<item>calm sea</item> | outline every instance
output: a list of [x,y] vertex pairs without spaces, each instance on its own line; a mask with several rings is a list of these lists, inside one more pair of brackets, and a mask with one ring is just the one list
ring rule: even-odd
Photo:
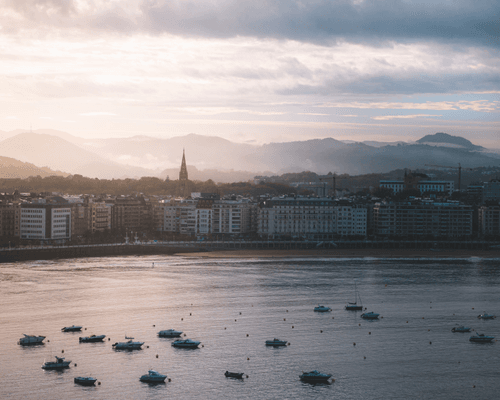
[[[500,343],[476,344],[468,342],[469,334],[451,333],[451,328],[460,323],[500,339],[500,260],[473,258],[447,260],[431,259],[207,259],[149,256],[145,257],[100,258],[0,264],[0,399],[11,399],[301,399],[495,399],[500,397]],[[170,339],[157,338],[157,331],[170,328],[181,330],[204,345],[197,350],[173,349]],[[384,317],[376,322],[360,319],[361,312],[348,312],[343,309],[346,302],[354,300],[354,281],[368,310],[378,312]],[[301,372],[312,370],[331,373],[336,381],[331,384],[310,385],[299,380]],[[124,340],[125,334],[145,343],[143,350],[130,352],[112,350],[111,343]],[[41,370],[41,364],[63,353],[72,366],[63,372]],[[139,382],[139,377],[152,368],[167,375],[172,381],[154,386]],[[16,343],[23,333],[47,336],[45,346],[23,347]],[[73,378],[77,376],[95,376],[102,385],[87,388],[74,385]],[[112,340],[103,343],[80,344],[77,337],[103,333]],[[275,337],[289,341],[291,345],[284,348],[267,348],[264,342]],[[241,381],[224,377],[225,370],[245,373],[248,377]],[[63,333],[60,328],[75,324],[84,326],[82,333]],[[485,312],[499,315],[496,320],[480,321],[476,315]],[[331,313],[316,313],[312,310],[319,303],[333,308]]]

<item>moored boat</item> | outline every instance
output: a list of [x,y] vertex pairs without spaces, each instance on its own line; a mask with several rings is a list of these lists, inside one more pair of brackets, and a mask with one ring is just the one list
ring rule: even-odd
[[457,326],[452,328],[451,330],[452,332],[456,332],[463,333],[470,332],[471,328],[470,327],[466,327],[462,325],[463,326]]
[[149,370],[147,374],[141,376],[140,379],[141,382],[150,383],[163,383],[167,377],[166,375],[161,374],[156,371],[152,370]]
[[35,345],[44,344],[43,341],[45,338],[45,336],[29,335],[24,334],[23,333],[24,337],[19,339],[18,344],[23,346],[28,345]]
[[130,339],[126,342],[118,342],[113,344],[112,347],[116,350],[140,350],[144,342],[135,341],[134,343],[133,338],[134,337],[126,337],[126,339]]
[[281,340],[277,338],[272,339],[274,340],[268,340],[265,342],[266,346],[273,346],[277,347],[278,346],[285,346],[287,345],[287,341],[285,340]]
[[302,373],[300,376],[300,379],[307,382],[315,383],[324,382],[328,382],[329,380],[332,376],[331,374],[320,373],[319,371],[315,370],[314,371]]
[[478,315],[479,320],[480,319],[492,319],[496,318],[495,316],[490,314],[484,313],[480,315]]
[[74,332],[81,331],[82,327],[83,326],[79,326],[74,325],[67,327],[63,327],[61,330],[61,331],[66,332]]
[[231,372],[227,371],[226,371],[224,375],[227,377],[239,379],[243,379],[243,377],[244,373]]
[[[345,310],[352,311],[359,311],[363,309],[363,308],[360,296],[358,290],[357,292],[356,282],[354,282],[355,286],[355,297],[354,302],[348,302],[345,307]],[[359,299],[359,303],[358,305],[358,301]]]
[[79,338],[79,342],[85,343],[92,342],[102,342],[106,336],[104,335],[90,335],[92,336],[85,337],[81,337]]
[[172,346],[180,348],[197,348],[200,344],[202,342],[198,341],[195,341],[191,339],[187,339],[183,340],[178,340],[173,342],[172,345]]
[[174,337],[179,337],[184,332],[180,331],[177,331],[173,329],[169,329],[167,330],[163,330],[159,332],[158,331],[158,336],[161,337],[171,338]]
[[372,312],[367,312],[369,313],[365,313],[361,314],[361,317],[365,319],[371,319],[369,320],[377,319],[379,319],[378,318],[380,314]]
[[97,380],[96,378],[90,377],[75,377],[74,379],[74,383],[84,386],[93,386]]
[[328,307],[323,305],[319,305],[313,309],[315,310],[313,311],[318,312],[327,312],[332,311],[331,308]]
[[487,336],[481,333],[476,333],[476,335],[469,338],[469,341],[473,342],[482,343],[488,343],[493,341],[494,337],[492,336]]
[[62,357],[57,357],[56,355],[56,361],[51,361],[45,362],[42,366],[43,369],[62,369],[69,368],[71,361],[67,361]]

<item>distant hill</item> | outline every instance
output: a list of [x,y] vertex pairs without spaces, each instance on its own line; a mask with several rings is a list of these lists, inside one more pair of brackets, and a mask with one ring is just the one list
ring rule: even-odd
[[23,179],[32,176],[39,176],[43,177],[54,176],[67,176],[70,174],[59,171],[54,171],[46,167],[40,168],[30,163],[22,162],[13,158],[0,156],[0,178],[5,179],[10,179],[19,178]]
[[433,135],[427,135],[420,139],[416,141],[416,143],[423,144],[429,144],[452,145],[460,147],[471,150],[481,150],[485,149],[481,146],[474,145],[473,143],[466,139],[458,136],[454,136],[444,133],[440,132]]

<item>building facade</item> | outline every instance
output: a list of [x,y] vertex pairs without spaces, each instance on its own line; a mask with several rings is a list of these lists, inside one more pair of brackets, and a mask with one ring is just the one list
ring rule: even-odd
[[71,216],[72,212],[69,204],[64,205],[56,204],[31,203],[31,204],[21,204],[20,225],[20,235],[21,239],[49,241],[53,241],[58,242],[67,240],[71,240]]

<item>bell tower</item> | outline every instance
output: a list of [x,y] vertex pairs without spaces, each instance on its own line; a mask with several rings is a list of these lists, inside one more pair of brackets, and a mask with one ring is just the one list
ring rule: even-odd
[[183,154],[181,166],[179,174],[179,180],[182,181],[187,181],[188,179],[188,175],[185,157],[185,151],[183,148]]

